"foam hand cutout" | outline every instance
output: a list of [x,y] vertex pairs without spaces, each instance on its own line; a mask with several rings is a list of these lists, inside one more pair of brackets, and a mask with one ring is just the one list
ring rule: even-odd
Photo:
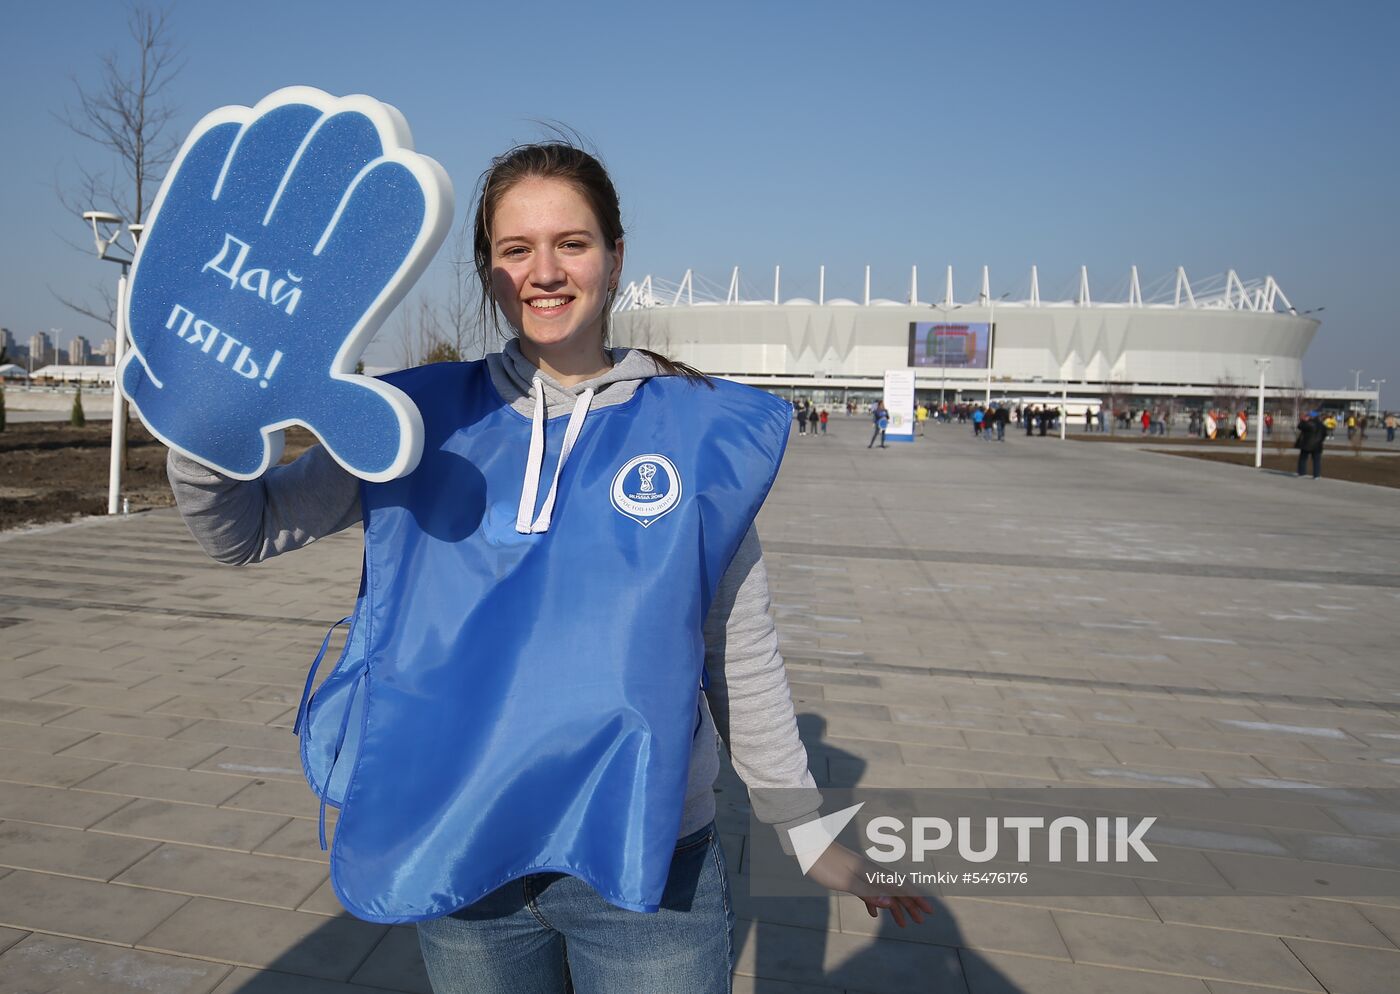
[[132,346],[119,372],[122,389],[152,432],[173,448],[233,478],[254,479],[281,455],[282,428],[297,422],[312,430],[347,471],[376,483],[404,475],[416,466],[422,447],[422,421],[408,397],[384,382],[353,373],[357,360],[385,318],[429,263],[448,230],[453,212],[451,183],[437,162],[413,152],[408,126],[397,110],[363,95],[338,98],[306,86],[275,91],[252,108],[224,107],[203,118],[183,145],[154,202],[133,265],[125,307]]

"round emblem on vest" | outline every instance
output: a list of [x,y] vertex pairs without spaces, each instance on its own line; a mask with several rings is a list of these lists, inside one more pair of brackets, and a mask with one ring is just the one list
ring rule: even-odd
[[647,527],[676,506],[682,494],[682,482],[674,464],[664,456],[657,454],[643,454],[628,460],[614,476],[611,487],[611,500],[614,507],[623,515]]

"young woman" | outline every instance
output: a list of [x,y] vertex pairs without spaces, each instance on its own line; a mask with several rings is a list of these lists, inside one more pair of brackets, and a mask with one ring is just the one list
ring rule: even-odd
[[[779,826],[811,818],[820,801],[797,729],[769,606],[766,573],[752,522],[776,474],[790,426],[786,403],[640,350],[608,348],[608,316],[623,265],[623,230],[614,186],[596,158],[564,142],[518,147],[495,160],[483,178],[475,216],[474,248],[485,320],[504,319],[514,337],[484,361],[419,367],[391,377],[419,406],[425,425],[424,459],[413,473],[392,483],[363,486],[319,448],[249,484],[225,479],[173,453],[168,467],[180,509],[203,548],[225,563],[254,563],[363,521],[366,568],[345,652],[298,718],[308,776],[323,799],[341,808],[332,855],[332,882],[346,908],[369,921],[417,922],[425,961],[437,994],[730,990],[733,914],[713,815],[718,739],[724,740],[760,819]],[[825,885],[860,892],[872,917],[886,907],[899,925],[930,910],[924,899],[864,890],[856,856],[834,845],[807,874]]]

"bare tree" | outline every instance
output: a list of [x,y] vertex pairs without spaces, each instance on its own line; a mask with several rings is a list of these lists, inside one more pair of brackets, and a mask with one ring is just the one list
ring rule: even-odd
[[1129,398],[1123,381],[1118,375],[1114,374],[1108,378],[1105,386],[1103,402],[1108,408],[1108,418],[1111,434],[1115,434],[1119,424],[1119,417],[1122,406]]
[[[91,209],[111,209],[130,223],[143,222],[157,187],[178,149],[178,140],[166,133],[177,109],[167,101],[167,90],[183,67],[183,57],[173,39],[169,9],[136,4],[128,8],[129,47],[125,53],[113,50],[102,57],[97,82],[86,84],[73,76],[76,100],[56,116],[65,127],[106,153],[103,168],[80,166],[77,179],[58,188],[58,199],[67,213],[74,218]],[[101,303],[71,298],[53,290],[55,297],[68,308],[105,324],[113,324],[114,304],[109,288],[99,288]],[[74,245],[88,253],[92,247]]]
[[1216,382],[1212,399],[1217,408],[1227,413],[1232,421],[1237,413],[1246,409],[1248,400],[1248,385],[1220,377]]
[[413,302],[402,307],[400,313],[400,351],[405,367],[437,362],[465,360],[484,354],[485,332],[480,319],[480,287],[477,279],[468,227],[464,223],[457,230],[444,263],[448,270],[448,283],[441,297],[428,296],[425,290]]

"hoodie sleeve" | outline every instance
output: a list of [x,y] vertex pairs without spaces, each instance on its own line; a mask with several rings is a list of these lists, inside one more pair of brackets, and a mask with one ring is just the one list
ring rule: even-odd
[[767,575],[756,530],[751,526],[721,581],[704,626],[709,687],[705,694],[718,731],[729,752],[735,770],[748,787],[754,814],[763,822],[777,826],[804,821],[820,807],[822,797],[809,770],[807,752],[799,736],[789,685],[771,612]]
[[248,565],[303,546],[362,521],[358,480],[335,462],[322,446],[314,446],[289,465],[274,467],[257,480],[241,481],[226,477],[172,450],[167,458],[167,473],[180,513],[194,538],[212,558],[229,565]]

